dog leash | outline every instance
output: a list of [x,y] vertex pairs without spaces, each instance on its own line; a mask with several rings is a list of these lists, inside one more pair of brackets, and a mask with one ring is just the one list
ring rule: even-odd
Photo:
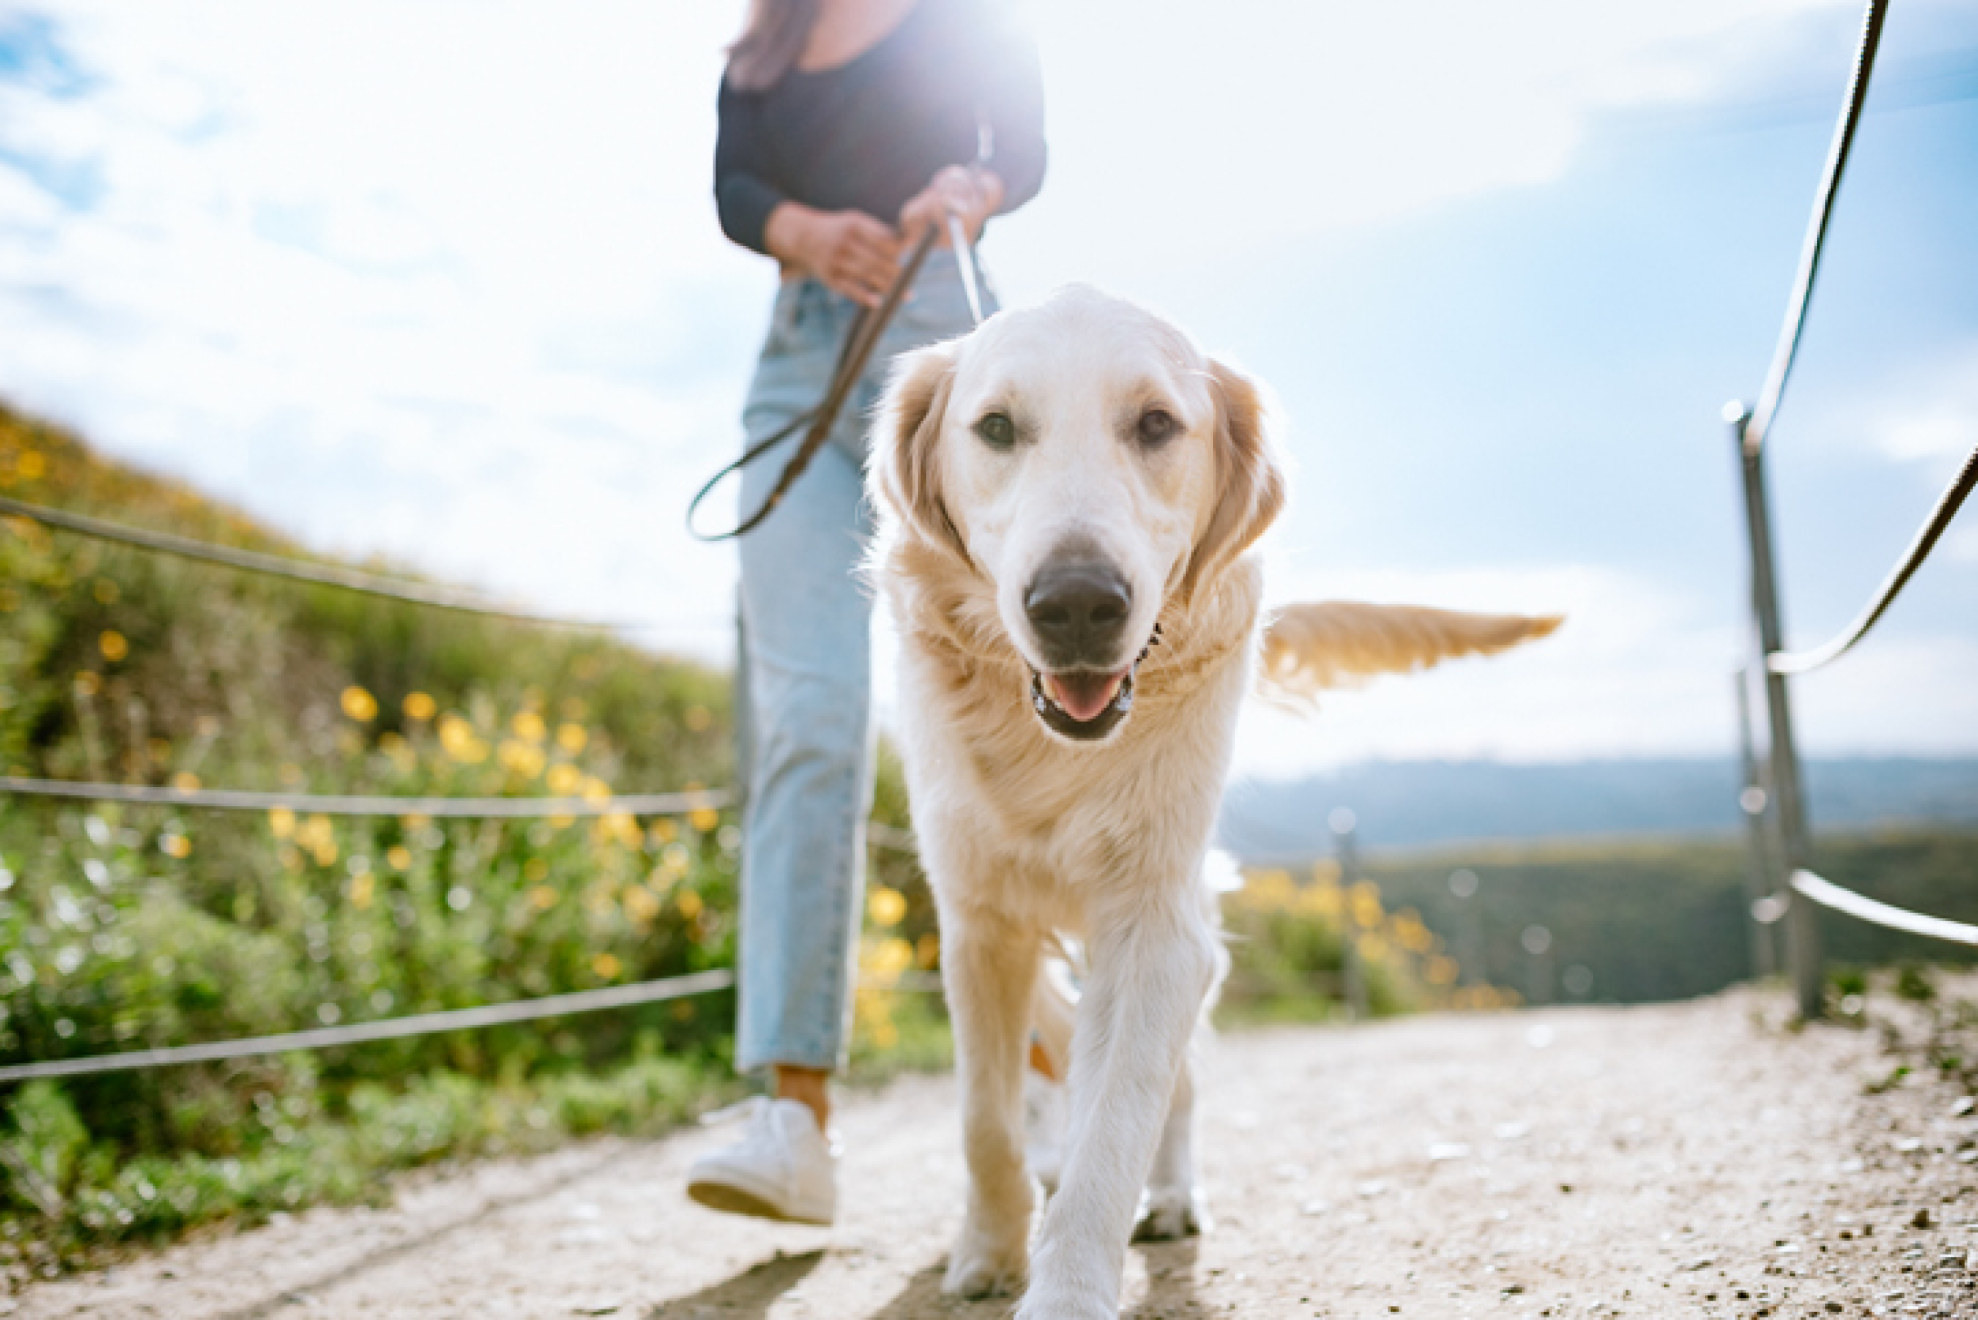
[[[930,225],[915,244],[901,270],[876,308],[861,308],[845,336],[828,390],[819,406],[799,416],[762,441],[757,442],[711,477],[692,498],[686,512],[687,530],[698,540],[710,543],[741,537],[763,523],[775,510],[824,444],[852,391],[862,375],[883,332],[907,294],[932,247],[938,231]],[[803,439],[759,508],[735,527],[723,532],[703,532],[694,523],[702,502],[721,484],[803,429]],[[972,247],[959,216],[951,210],[947,216],[947,228],[975,326],[984,321]]]

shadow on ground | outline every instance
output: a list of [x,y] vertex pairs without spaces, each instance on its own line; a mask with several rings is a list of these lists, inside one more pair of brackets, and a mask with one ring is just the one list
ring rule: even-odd
[[796,1255],[783,1255],[752,1265],[738,1275],[690,1295],[665,1302],[648,1314],[648,1320],[757,1320],[765,1316],[773,1303],[806,1279],[827,1254],[821,1249]]
[[[647,1314],[646,1320],[761,1320],[775,1303],[803,1283],[827,1256],[824,1250],[760,1261],[730,1278],[695,1293],[663,1303]],[[1197,1296],[1195,1275],[1199,1243],[1193,1239],[1135,1248],[1144,1258],[1149,1280],[1148,1296],[1138,1308],[1124,1314],[1125,1320],[1196,1320],[1211,1313]],[[971,1302],[941,1293],[945,1257],[915,1273],[903,1289],[863,1320],[926,1320],[930,1317],[1003,1317],[1012,1309],[1013,1300],[1006,1297]],[[823,1298],[812,1298],[823,1314],[834,1314]]]
[[1200,1239],[1191,1237],[1176,1241],[1144,1244],[1133,1248],[1142,1256],[1149,1279],[1148,1295],[1141,1305],[1124,1315],[1127,1320],[1193,1320],[1211,1313],[1199,1298],[1195,1286]]

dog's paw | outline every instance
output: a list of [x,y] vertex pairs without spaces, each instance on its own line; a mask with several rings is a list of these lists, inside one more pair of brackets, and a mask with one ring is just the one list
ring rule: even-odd
[[1135,1242],[1175,1240],[1208,1232],[1213,1226],[1206,1199],[1198,1188],[1168,1187],[1148,1190],[1144,1197],[1132,1237]]
[[982,1243],[963,1242],[950,1257],[942,1285],[942,1292],[971,1299],[1008,1295],[1022,1290],[1027,1273],[1027,1254],[1024,1249],[997,1251]]

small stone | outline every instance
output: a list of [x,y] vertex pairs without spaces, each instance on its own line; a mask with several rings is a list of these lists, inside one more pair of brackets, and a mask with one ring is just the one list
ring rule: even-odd
[[1971,1114],[1978,1105],[1978,1101],[1970,1096],[1964,1096],[1955,1101],[1951,1108],[1951,1117],[1963,1117]]
[[1323,1200],[1314,1199],[1304,1202],[1300,1207],[1300,1213],[1305,1216],[1314,1217],[1325,1214],[1330,1208],[1329,1204]]
[[1918,1229],[1928,1229],[1933,1226],[1930,1211],[1926,1208],[1919,1208],[1911,1221],[1911,1227]]

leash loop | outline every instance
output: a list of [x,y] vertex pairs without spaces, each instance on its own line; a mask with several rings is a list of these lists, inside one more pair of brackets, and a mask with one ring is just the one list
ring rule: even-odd
[[[711,543],[737,538],[756,528],[771,515],[825,443],[848,397],[859,380],[883,332],[913,284],[939,231],[930,226],[915,244],[899,274],[877,307],[861,309],[848,329],[827,393],[818,407],[799,416],[767,438],[751,446],[707,481],[690,501],[686,516],[688,531],[699,541]],[[760,507],[735,527],[723,532],[705,532],[696,526],[696,513],[715,488],[802,429],[804,437]]]

